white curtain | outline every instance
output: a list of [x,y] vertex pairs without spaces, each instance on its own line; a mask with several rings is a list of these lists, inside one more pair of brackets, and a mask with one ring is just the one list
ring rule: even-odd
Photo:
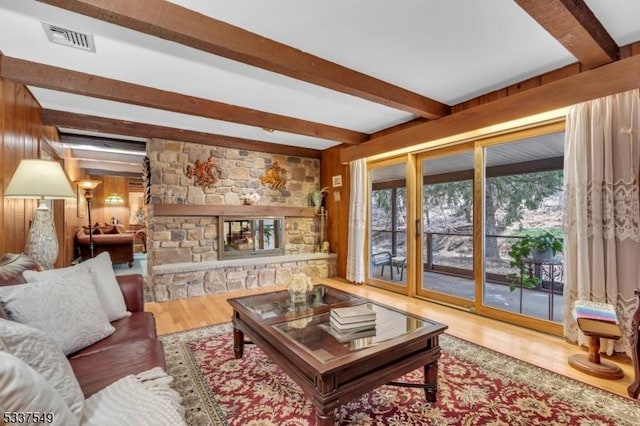
[[564,292],[564,334],[567,339],[584,344],[585,338],[579,331],[571,312],[573,302],[578,299],[609,303],[615,306],[624,336],[619,341],[601,340],[601,350],[610,354],[615,351],[631,354],[631,318],[636,306],[634,289],[640,287],[640,208],[638,178],[640,162],[639,130],[640,114],[640,89],[631,91],[579,104],[570,108],[567,115],[565,145],[564,184],[565,188],[564,235],[565,285]]
[[346,279],[359,284],[365,282],[365,252],[366,216],[367,200],[366,200],[367,188],[366,159],[358,159],[350,162],[350,179],[351,183],[350,190],[349,222],[348,229],[348,247],[347,260]]

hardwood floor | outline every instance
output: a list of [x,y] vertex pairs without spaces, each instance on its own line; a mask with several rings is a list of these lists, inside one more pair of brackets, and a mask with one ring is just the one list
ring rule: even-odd
[[[329,279],[322,282],[342,290],[374,300],[449,325],[447,333],[555,372],[628,398],[627,388],[633,380],[631,360],[625,356],[603,357],[613,361],[620,365],[626,375],[621,380],[607,380],[589,376],[570,367],[567,362],[569,355],[587,350],[557,337],[486,318],[464,311],[366,286],[358,286],[338,280]],[[232,310],[226,301],[228,298],[282,289],[283,287],[264,288],[158,303],[154,302],[145,304],[146,310],[155,314],[159,335],[230,321]]]

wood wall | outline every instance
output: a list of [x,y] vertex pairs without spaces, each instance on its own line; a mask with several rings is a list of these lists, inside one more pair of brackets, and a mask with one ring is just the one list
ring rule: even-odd
[[[0,80],[0,197],[2,201],[0,208],[0,253],[20,253],[24,251],[30,223],[37,207],[37,200],[19,199],[4,199],[4,191],[21,160],[27,158],[41,158],[41,152],[62,162],[60,158],[55,158],[55,153],[44,141],[56,142],[58,137],[56,129],[43,125],[40,106],[25,86]],[[60,267],[70,264],[73,250],[69,245],[70,228],[76,225],[69,218],[67,211],[76,209],[74,201],[57,200],[52,203],[52,211],[59,243],[59,256],[55,266]]]
[[[103,181],[94,191],[94,197],[92,203],[92,220],[94,224],[97,222],[101,224],[110,223],[111,218],[115,217],[119,219],[121,224],[128,228],[130,214],[129,201],[128,178],[124,177],[108,176],[94,176],[90,178]],[[109,205],[105,203],[104,199],[113,193],[116,193],[124,198],[124,204],[119,206]]]
[[[337,277],[346,278],[346,262],[348,246],[349,191],[350,186],[349,173],[349,166],[341,164],[340,159],[340,147],[323,150],[321,161],[321,187],[328,187],[328,192],[326,195],[325,204],[328,214],[328,230],[327,235],[331,252],[338,254],[337,263]],[[341,187],[332,187],[332,177],[340,175],[343,183]],[[336,198],[335,192],[339,194],[339,202]]]

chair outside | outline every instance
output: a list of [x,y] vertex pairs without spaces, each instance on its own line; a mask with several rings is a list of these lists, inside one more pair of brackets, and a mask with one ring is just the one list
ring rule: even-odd
[[372,264],[375,268],[375,266],[382,266],[380,276],[383,276],[384,272],[384,267],[388,265],[390,270],[390,276],[393,281],[393,273],[392,254],[387,251],[383,252],[372,253]]

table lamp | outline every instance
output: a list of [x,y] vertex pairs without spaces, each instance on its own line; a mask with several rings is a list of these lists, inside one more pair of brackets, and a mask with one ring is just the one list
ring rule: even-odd
[[45,200],[56,199],[75,199],[75,195],[69,180],[60,164],[56,161],[33,159],[22,159],[3,194],[7,198],[32,198],[40,200],[29,230],[25,249],[25,253],[31,257],[47,270],[52,268],[58,256],[58,243],[51,213]]
[[89,227],[89,245],[90,257],[93,258],[94,256],[93,231],[92,227],[91,210],[91,201],[93,197],[93,193],[92,192],[97,186],[101,184],[101,181],[97,180],[84,179],[82,180],[74,181],[80,188],[84,189],[84,196],[87,202],[88,215]]

